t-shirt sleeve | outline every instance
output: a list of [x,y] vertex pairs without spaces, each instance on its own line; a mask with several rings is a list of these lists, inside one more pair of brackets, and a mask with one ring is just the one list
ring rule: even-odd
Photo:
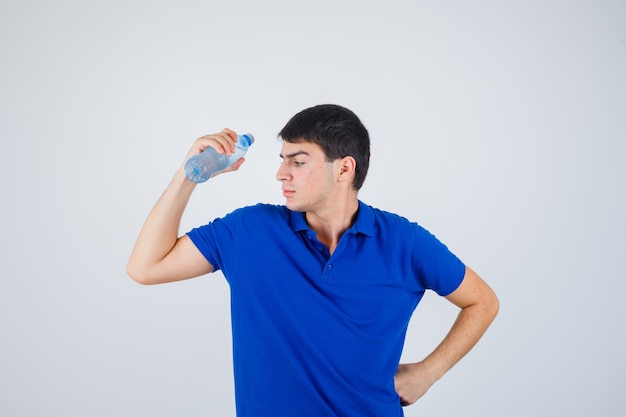
[[413,250],[414,268],[419,281],[423,288],[432,290],[441,296],[447,296],[456,290],[462,282],[465,275],[465,266],[463,262],[432,234],[422,227],[416,224],[416,230]]
[[216,271],[221,269],[221,263],[219,260],[219,254],[217,250],[217,246],[215,244],[215,239],[212,227],[213,223],[209,223],[209,224],[195,228],[188,232],[187,235],[202,254],[213,267],[215,272]]
[[214,271],[220,270],[224,270],[227,263],[229,254],[236,253],[237,236],[241,221],[242,209],[238,209],[222,218],[219,218],[205,225],[190,230],[187,235],[207,260],[214,268]]

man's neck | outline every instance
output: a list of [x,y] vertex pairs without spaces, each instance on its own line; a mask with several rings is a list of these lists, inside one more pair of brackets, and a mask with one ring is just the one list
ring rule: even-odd
[[312,230],[316,232],[317,239],[322,243],[326,245],[330,253],[333,253],[343,233],[351,227],[355,221],[358,210],[358,201],[356,194],[344,200],[334,201],[334,204],[327,207],[322,211],[316,212],[305,212],[305,218],[307,223]]

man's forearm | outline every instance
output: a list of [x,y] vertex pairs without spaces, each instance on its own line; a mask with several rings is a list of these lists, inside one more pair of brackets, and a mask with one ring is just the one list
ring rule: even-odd
[[436,382],[439,379],[470,351],[476,344],[483,335],[497,314],[497,301],[492,301],[484,305],[480,304],[471,305],[462,309],[448,334],[440,344],[428,357],[423,360],[423,364],[429,369]]
[[445,298],[462,309],[455,322],[447,335],[438,347],[423,361],[433,372],[437,379],[442,376],[464,356],[469,352],[483,335],[498,313],[499,305],[497,297],[491,288],[470,268],[466,267],[465,276],[459,288]]
[[183,213],[196,184],[188,181],[182,169],[179,169],[170,183],[149,214],[142,227],[127,265],[127,271],[131,277],[136,278],[142,275],[153,266],[157,264],[171,251],[177,241],[180,223]]

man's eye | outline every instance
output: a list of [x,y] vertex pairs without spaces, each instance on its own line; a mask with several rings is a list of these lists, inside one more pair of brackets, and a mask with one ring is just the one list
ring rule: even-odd
[[300,166],[304,165],[304,162],[297,161],[293,161],[293,164],[296,166]]

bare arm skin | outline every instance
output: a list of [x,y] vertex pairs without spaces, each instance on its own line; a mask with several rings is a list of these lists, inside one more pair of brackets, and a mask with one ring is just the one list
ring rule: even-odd
[[428,389],[473,348],[492,322],[497,314],[499,307],[498,299],[490,287],[470,268],[466,268],[465,277],[459,288],[445,298],[462,309],[447,335],[436,349],[421,362],[400,365],[395,377],[396,390],[401,399],[402,405],[409,405],[414,403],[426,393]]
[[[182,280],[206,274],[213,271],[213,267],[199,251],[186,235],[178,236],[180,222],[185,208],[196,185],[187,179],[182,164],[171,182],[153,208],[149,214],[140,232],[126,268],[128,275],[136,281],[142,284],[157,284]],[[184,160],[201,152],[209,146],[215,148],[218,152],[230,154],[234,151],[237,138],[235,132],[225,128],[222,132],[197,139]],[[242,158],[224,172],[237,170],[245,160]]]

